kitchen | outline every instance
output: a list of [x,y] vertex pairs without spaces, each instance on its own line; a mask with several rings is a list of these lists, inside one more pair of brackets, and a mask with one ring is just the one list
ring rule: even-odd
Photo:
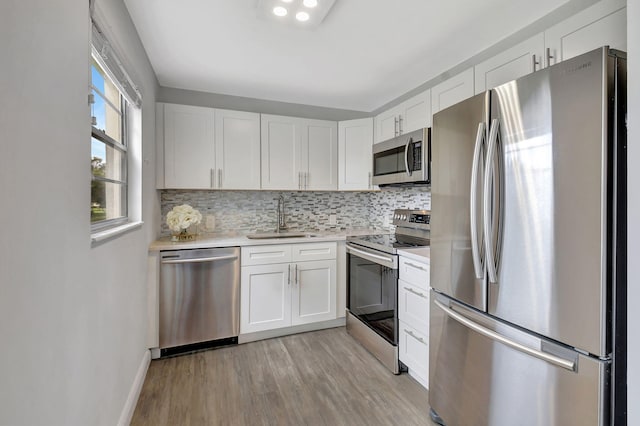
[[[89,26],[87,5],[57,2],[56,6],[16,1],[2,4],[2,51],[9,55],[1,77],[2,109],[0,116],[3,139],[1,147],[3,218],[8,225],[2,240],[2,292],[3,379],[0,424],[116,424],[127,409],[126,405],[146,350],[146,304],[147,248],[158,236],[162,220],[160,193],[156,192],[154,123],[156,101],[179,103],[182,92],[159,86],[123,2],[95,2],[112,29],[123,37],[116,42],[134,66],[131,73],[140,78],[144,96],[142,112],[142,172],[133,178],[143,201],[132,212],[145,223],[119,237],[91,247],[88,232],[90,226],[86,208],[90,195],[87,183],[86,105]],[[629,141],[637,141],[638,103],[638,82],[629,79]],[[637,69],[635,54],[640,36],[636,25],[627,25],[630,69]],[[632,363],[628,373],[629,400],[637,400],[640,375]],[[632,142],[629,146],[629,182],[637,182],[639,154]],[[638,252],[638,224],[629,221],[629,256],[632,260]],[[629,217],[638,217],[639,194],[635,188],[629,190]],[[638,0],[627,1],[627,20],[640,16]],[[634,284],[640,276],[638,266],[630,262],[628,283]],[[630,334],[629,359],[637,358],[638,342]],[[637,409],[630,403],[629,424],[639,423]],[[640,323],[639,313],[629,308],[629,326]],[[629,285],[629,301],[638,295],[637,288]]]

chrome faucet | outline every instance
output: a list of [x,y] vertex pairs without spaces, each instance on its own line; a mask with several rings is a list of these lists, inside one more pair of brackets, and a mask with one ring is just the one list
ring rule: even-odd
[[277,216],[278,225],[277,223],[277,225],[276,232],[280,232],[282,230],[286,230],[287,228],[286,224],[285,207],[285,201],[284,197],[281,193],[278,199]]

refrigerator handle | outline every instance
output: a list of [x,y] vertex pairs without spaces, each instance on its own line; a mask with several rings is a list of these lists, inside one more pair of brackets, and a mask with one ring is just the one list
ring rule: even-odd
[[485,130],[485,122],[479,122],[473,155],[470,189],[470,222],[471,248],[474,270],[476,278],[481,279],[483,275],[483,266],[481,262],[477,221],[477,187],[479,171],[480,156],[481,146],[484,138]]
[[547,362],[570,371],[576,371],[576,361],[567,359],[521,344],[510,339],[471,320],[463,315],[444,305],[439,300],[434,300],[435,305],[443,311],[448,316],[470,329],[484,336],[514,349]]
[[496,260],[494,254],[494,249],[492,246],[493,226],[492,219],[491,202],[496,196],[495,186],[491,187],[494,173],[494,161],[496,156],[498,135],[499,123],[499,119],[493,119],[491,123],[488,144],[484,179],[483,192],[484,196],[483,201],[483,215],[485,251],[486,261],[489,278],[489,283],[497,283],[497,275]]

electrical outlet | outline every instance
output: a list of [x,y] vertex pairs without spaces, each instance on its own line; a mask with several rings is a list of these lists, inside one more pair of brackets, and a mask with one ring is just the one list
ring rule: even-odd
[[206,228],[208,231],[212,231],[215,230],[215,216],[213,215],[206,215]]
[[330,214],[329,219],[329,224],[332,225],[336,225],[337,223],[337,215],[335,214]]

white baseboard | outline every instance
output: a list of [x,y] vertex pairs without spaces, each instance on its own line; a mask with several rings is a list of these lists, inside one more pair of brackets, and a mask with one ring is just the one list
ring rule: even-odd
[[140,364],[136,375],[118,422],[118,426],[126,426],[130,424],[135,410],[140,393],[142,389],[148,368],[151,360],[150,352],[148,349],[144,354]]
[[346,321],[345,317],[341,317],[333,320],[288,327],[264,331],[244,334],[240,334],[238,337],[238,343],[240,344],[277,337],[312,331],[343,326],[345,325]]

